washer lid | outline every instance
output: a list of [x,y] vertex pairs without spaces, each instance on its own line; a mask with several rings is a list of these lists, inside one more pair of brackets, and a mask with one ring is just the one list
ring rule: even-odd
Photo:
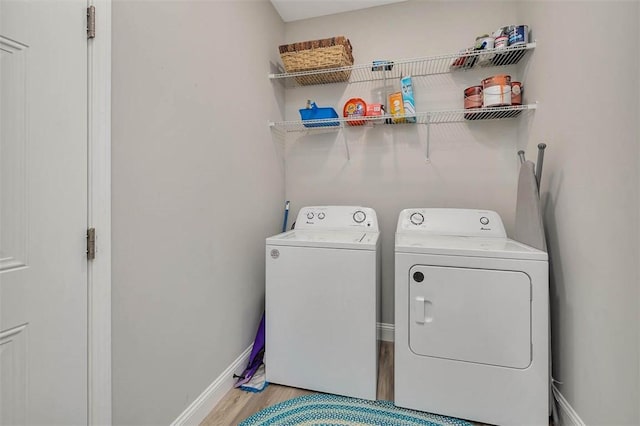
[[533,260],[548,261],[547,253],[536,249],[508,238],[488,238],[461,236],[452,236],[432,235],[413,232],[396,233],[395,246],[396,253],[410,253],[459,256]]
[[331,248],[366,250],[375,250],[379,236],[378,232],[337,231],[324,230],[293,230],[270,237],[266,239],[266,245],[285,246],[308,247]]

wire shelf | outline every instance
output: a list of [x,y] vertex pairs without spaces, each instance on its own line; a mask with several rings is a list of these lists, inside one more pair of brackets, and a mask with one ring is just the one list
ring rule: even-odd
[[465,109],[443,110],[435,111],[427,113],[428,117],[426,124],[438,124],[462,122],[468,122],[486,120],[497,120],[518,117],[523,113],[537,108],[537,104],[530,104],[526,105],[517,105],[498,107],[488,107],[472,109]]
[[483,68],[512,65],[521,61],[530,51],[536,47],[536,42],[526,44],[506,47],[507,48],[460,52],[436,56],[386,61],[386,65],[382,64],[375,66],[371,63],[321,70],[287,73],[269,74],[269,78],[273,80],[283,80],[288,87],[292,87],[300,85],[297,81],[304,81],[305,85],[312,84],[327,84],[326,78],[322,78],[327,74],[343,71],[350,71],[349,83],[353,83],[394,79],[409,75],[415,77],[441,74]]
[[[393,126],[419,124],[424,124],[428,125],[435,124],[455,123],[505,119],[513,118],[537,108],[537,104],[467,109],[438,110],[418,113],[414,116],[406,116],[405,119],[415,118],[415,123],[391,123],[391,117],[378,117],[336,118],[300,121],[285,121],[268,123],[274,130],[285,133],[292,132],[320,132],[335,131],[344,128],[356,128],[364,126]],[[362,123],[356,125],[352,123]]]

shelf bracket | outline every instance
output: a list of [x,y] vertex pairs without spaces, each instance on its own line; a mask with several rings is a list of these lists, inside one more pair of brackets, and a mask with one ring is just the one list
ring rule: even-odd
[[343,127],[340,132],[342,135],[342,136],[344,143],[346,152],[347,160],[350,161],[350,153],[347,139],[345,130]]
[[425,127],[426,125],[426,147],[425,154],[426,162],[430,164],[430,159],[429,155],[430,153],[430,126],[431,128],[430,119],[430,114],[427,114]]

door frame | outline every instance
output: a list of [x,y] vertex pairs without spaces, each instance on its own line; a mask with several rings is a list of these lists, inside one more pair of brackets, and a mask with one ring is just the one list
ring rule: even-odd
[[88,104],[87,114],[88,164],[88,204],[87,219],[88,227],[96,228],[96,258],[87,262],[88,307],[87,318],[88,326],[87,357],[88,365],[87,401],[88,425],[112,425],[111,364],[111,12],[112,0],[87,0],[87,6],[93,5],[96,9],[96,36],[87,42]]

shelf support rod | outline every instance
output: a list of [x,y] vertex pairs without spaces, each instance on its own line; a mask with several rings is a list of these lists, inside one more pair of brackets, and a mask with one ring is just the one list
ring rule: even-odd
[[426,150],[425,155],[427,163],[428,162],[430,162],[430,156],[429,158],[430,150],[430,126],[431,128],[430,119],[430,114],[427,114],[426,121]]
[[341,131],[345,147],[346,152],[347,160],[350,161],[350,153],[348,145],[348,143],[345,130],[346,129],[342,128]]

